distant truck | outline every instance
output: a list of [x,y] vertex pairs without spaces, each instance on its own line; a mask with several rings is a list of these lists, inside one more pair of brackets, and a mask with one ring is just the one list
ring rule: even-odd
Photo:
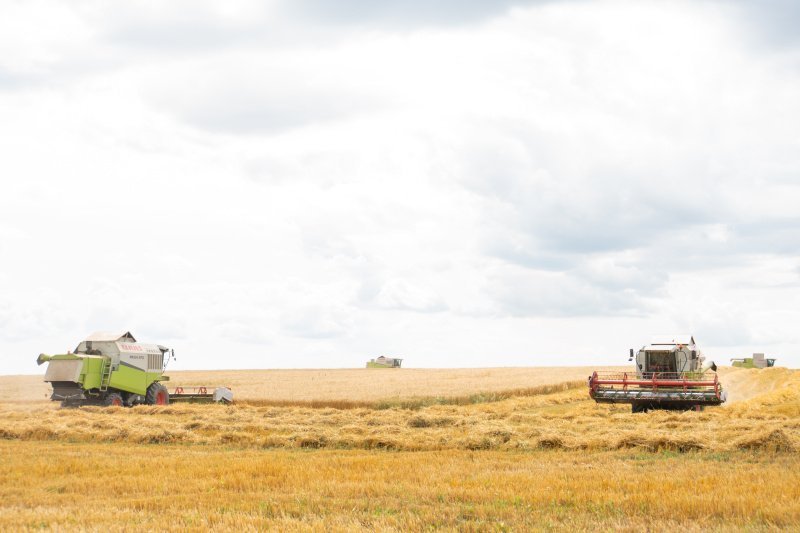
[[753,356],[749,358],[731,358],[732,366],[744,368],[758,368],[760,369],[774,366],[776,359],[772,358],[765,358],[764,353],[753,353]]
[[401,368],[402,359],[398,358],[394,358],[383,356],[379,356],[378,358],[372,359],[367,363],[366,368]]

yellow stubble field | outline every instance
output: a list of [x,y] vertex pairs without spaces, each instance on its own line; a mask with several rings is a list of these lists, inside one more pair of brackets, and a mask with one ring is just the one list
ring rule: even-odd
[[[780,368],[761,370],[725,369],[720,374],[732,398],[727,406],[702,412],[654,412],[632,415],[626,407],[597,405],[587,398],[584,381],[588,369],[551,369],[242,371],[172,374],[180,384],[230,384],[240,401],[230,406],[176,404],[164,407],[62,409],[39,398],[4,398],[0,406],[0,529],[133,529],[416,530],[433,528],[469,530],[713,529],[793,529],[800,523],[800,372]],[[25,381],[31,377],[0,377],[0,384]]]
[[[586,379],[595,368],[589,367],[526,367],[517,368],[427,369],[404,368],[400,369],[343,369],[172,371],[167,372],[171,379],[166,384],[171,388],[178,385],[189,387],[199,385],[226,386],[232,389],[237,400],[265,400],[294,402],[327,401],[369,401],[426,396],[455,396],[479,392],[512,390]],[[41,375],[0,376],[0,402],[9,402],[45,400],[51,393],[50,385],[42,381]],[[610,370],[624,367],[604,367]]]

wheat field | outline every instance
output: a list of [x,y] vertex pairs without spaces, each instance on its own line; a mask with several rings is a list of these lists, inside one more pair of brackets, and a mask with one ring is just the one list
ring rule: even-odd
[[[720,374],[731,400],[723,407],[697,412],[652,412],[633,415],[623,406],[598,405],[588,399],[585,381],[589,369],[534,369],[277,371],[172,373],[175,384],[231,384],[238,402],[230,406],[177,404],[161,407],[61,409],[39,398],[0,401],[0,529],[126,529],[153,528],[172,530],[240,529],[249,530],[405,530],[438,529],[478,530],[713,529],[793,529],[800,524],[800,371],[776,368],[762,370],[722,369]],[[0,381],[20,384],[30,377],[2,377]]]
[[[404,368],[398,369],[336,369],[169,371],[170,381],[166,383],[171,389],[176,386],[226,386],[232,389],[237,400],[316,401],[338,400],[357,401],[368,401],[421,396],[451,396],[482,392],[525,388],[587,378],[595,368],[591,367],[525,367],[519,368],[423,369]],[[42,381],[41,375],[0,376],[0,402],[26,402],[48,399],[51,391],[49,384]],[[602,367],[608,370],[620,369],[624,367]]]

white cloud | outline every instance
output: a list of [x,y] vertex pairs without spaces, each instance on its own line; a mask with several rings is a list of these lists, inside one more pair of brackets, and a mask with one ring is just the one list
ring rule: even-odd
[[334,22],[322,19],[319,4],[251,3],[129,4],[122,10],[84,2],[71,7],[40,2],[0,9],[0,88],[0,142],[5,147],[0,167],[0,334],[1,372],[36,371],[31,354],[65,349],[93,329],[132,329],[141,338],[176,345],[182,368],[219,366],[218,352],[226,351],[225,367],[357,366],[378,353],[405,355],[409,366],[536,364],[607,362],[657,332],[692,331],[712,355],[772,348],[786,361],[800,364],[797,322],[800,151],[798,50],[788,41],[775,48],[753,45],[736,5],[726,3],[528,2],[465,6],[389,4],[379,8],[348,2]]
[[403,309],[424,312],[432,312],[443,311],[446,309],[446,305],[436,293],[414,285],[403,279],[390,279],[382,286],[375,299],[380,307],[386,309]]
[[351,323],[350,312],[342,306],[334,305],[318,305],[314,306],[295,307],[285,311],[281,323],[283,330],[291,336],[314,339],[323,339],[344,336],[350,329]]

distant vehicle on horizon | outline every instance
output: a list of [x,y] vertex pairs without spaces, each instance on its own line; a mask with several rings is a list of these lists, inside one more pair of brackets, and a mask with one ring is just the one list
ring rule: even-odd
[[378,358],[372,359],[366,364],[366,368],[400,368],[402,363],[403,359],[399,358],[395,358],[383,356],[379,356]]
[[774,358],[765,358],[764,353],[753,353],[753,356],[748,358],[732,358],[731,361],[733,367],[748,368],[757,368],[761,369],[774,366],[776,359]]

